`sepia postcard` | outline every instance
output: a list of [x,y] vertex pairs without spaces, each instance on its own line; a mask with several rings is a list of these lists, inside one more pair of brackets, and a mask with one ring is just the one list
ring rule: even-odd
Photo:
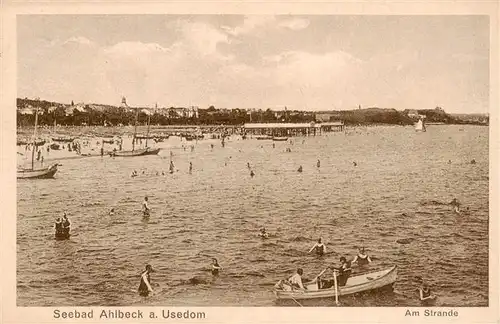
[[211,2],[57,2],[7,1],[2,8],[2,104],[1,108],[2,238],[1,323],[499,323],[498,232],[499,98],[498,1],[468,2]]

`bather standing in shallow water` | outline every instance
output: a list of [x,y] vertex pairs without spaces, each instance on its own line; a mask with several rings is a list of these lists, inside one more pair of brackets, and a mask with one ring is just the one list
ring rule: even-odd
[[217,259],[215,258],[213,258],[212,271],[211,269],[212,275],[217,276],[219,275],[219,271],[223,269],[222,268],[219,264]]
[[358,254],[356,255],[351,263],[357,263],[358,266],[363,266],[367,265],[372,262],[372,261],[369,256],[365,253],[365,249],[364,247],[360,247],[359,250]]
[[320,256],[324,255],[326,252],[326,245],[322,243],[322,238],[319,238],[317,242],[309,251],[309,253],[313,252],[313,249],[317,255]]

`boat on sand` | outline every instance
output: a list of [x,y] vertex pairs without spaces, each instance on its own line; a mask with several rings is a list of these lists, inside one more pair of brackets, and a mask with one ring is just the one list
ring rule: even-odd
[[31,149],[31,167],[27,168],[23,168],[17,167],[17,179],[40,179],[53,178],[57,171],[58,163],[53,164],[48,167],[43,167],[35,168],[35,160],[36,142],[36,138],[38,118],[38,108],[36,108],[35,113],[35,124],[33,138],[33,145]]
[[[344,296],[378,289],[392,285],[397,281],[397,267],[393,266],[389,268],[377,271],[359,274],[353,276],[348,278],[345,285],[337,287],[337,292],[338,296]],[[288,284],[281,281],[275,285],[274,293],[277,300],[299,300],[325,298],[335,297],[336,293],[335,287],[323,289],[319,289],[316,281],[307,283],[304,284],[305,290],[293,288]]]
[[55,174],[57,171],[58,163],[55,163],[48,167],[45,167],[37,169],[30,169],[32,168],[24,169],[18,169],[17,172],[17,179],[42,179],[53,178]]

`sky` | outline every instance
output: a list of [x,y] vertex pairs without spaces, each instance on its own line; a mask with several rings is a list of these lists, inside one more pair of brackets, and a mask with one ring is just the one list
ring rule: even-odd
[[295,109],[312,111],[353,109],[359,106],[403,109],[430,109],[439,106],[451,113],[487,113],[489,105],[489,20],[487,16],[431,16],[265,15],[142,15],[18,15],[17,29],[18,83],[18,97],[39,98],[63,103],[78,102],[119,105],[123,95],[130,106],[189,106],[225,108]]

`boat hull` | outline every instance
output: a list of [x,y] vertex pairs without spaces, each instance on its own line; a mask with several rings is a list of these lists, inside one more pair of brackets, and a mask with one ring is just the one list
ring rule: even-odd
[[160,149],[158,148],[154,149],[148,148],[146,149],[140,149],[132,151],[120,151],[114,152],[114,155],[118,157],[128,157],[139,156],[152,155],[156,155],[159,153]]
[[[379,289],[395,283],[397,279],[397,267],[394,266],[390,268],[375,272],[367,273],[351,277],[347,281],[346,285],[338,288],[338,296],[344,296]],[[297,300],[314,299],[335,297],[335,288],[322,289],[318,289],[316,283],[306,285],[307,290],[294,290],[288,291],[275,289],[274,292],[277,300]]]
[[56,172],[57,172],[57,168],[58,164],[55,164],[47,168],[31,170],[32,169],[26,169],[18,170],[17,173],[17,179],[44,179],[53,178]]
[[273,139],[271,140],[276,141],[286,141],[289,139],[286,137],[273,137]]

